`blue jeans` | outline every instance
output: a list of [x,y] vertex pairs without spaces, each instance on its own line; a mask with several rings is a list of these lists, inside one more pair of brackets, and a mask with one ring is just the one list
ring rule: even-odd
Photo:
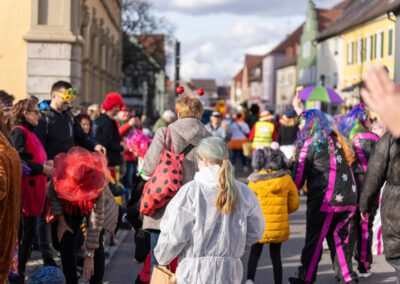
[[131,161],[130,162],[126,162],[126,172],[123,178],[122,179],[122,183],[127,190],[125,197],[126,197],[126,199],[127,203],[129,199],[132,191],[133,178],[136,170],[135,162]]
[[150,238],[151,264],[151,268],[150,275],[152,275],[152,273],[154,265],[158,265],[158,262],[154,254],[154,250],[158,242],[159,237],[160,235],[160,231],[158,230],[149,230],[150,232]]

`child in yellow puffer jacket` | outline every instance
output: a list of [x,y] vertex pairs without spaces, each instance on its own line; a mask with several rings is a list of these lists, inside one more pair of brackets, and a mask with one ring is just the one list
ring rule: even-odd
[[257,195],[266,223],[265,231],[261,240],[252,246],[249,259],[248,266],[247,284],[254,283],[255,274],[260,256],[262,252],[263,246],[266,242],[270,244],[270,255],[273,266],[275,283],[278,284],[282,283],[281,244],[289,238],[289,214],[296,211],[299,206],[299,199],[298,190],[290,174],[288,167],[289,163],[282,152],[279,149],[279,144],[273,142],[269,148],[257,149],[254,153],[252,163],[253,168],[256,172],[249,176],[249,186]]

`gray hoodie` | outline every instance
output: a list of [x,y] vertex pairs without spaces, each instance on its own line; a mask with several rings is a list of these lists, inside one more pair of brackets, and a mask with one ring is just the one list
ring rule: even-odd
[[[171,131],[172,144],[175,152],[179,153],[185,149],[190,144],[198,146],[201,140],[210,136],[211,136],[199,119],[192,118],[184,118],[176,121],[168,126]],[[165,127],[158,129],[144,159],[143,169],[146,176],[151,176],[155,170],[160,160],[161,154],[164,148],[163,146],[166,129]],[[193,180],[194,176],[198,169],[197,164],[197,160],[194,149],[186,155],[183,166],[184,170],[184,184]],[[144,216],[143,225],[143,230],[159,230],[160,221],[164,214],[165,207],[156,211],[152,217]],[[167,141],[167,145],[169,148],[169,141]]]

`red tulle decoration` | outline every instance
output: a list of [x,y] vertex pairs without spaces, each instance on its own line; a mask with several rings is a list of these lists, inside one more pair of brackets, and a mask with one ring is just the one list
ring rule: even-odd
[[58,154],[54,159],[54,187],[58,197],[65,201],[64,208],[70,213],[78,207],[82,214],[86,214],[92,209],[94,201],[99,197],[106,186],[108,185],[110,173],[107,167],[107,161],[105,157],[98,153],[92,153],[87,150],[80,147],[73,147],[66,153]]

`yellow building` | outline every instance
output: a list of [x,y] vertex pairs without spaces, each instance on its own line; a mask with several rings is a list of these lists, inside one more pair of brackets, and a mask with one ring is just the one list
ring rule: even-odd
[[383,65],[387,67],[391,77],[394,78],[395,69],[400,67],[395,65],[395,36],[396,16],[394,12],[398,11],[400,7],[400,0],[382,1],[362,1],[346,0],[342,2],[347,5],[342,15],[327,29],[320,33],[317,39],[319,43],[319,68],[322,74],[333,74],[335,85],[345,101],[342,107],[342,111],[346,112],[361,101],[360,95],[363,75],[369,66]]
[[362,76],[369,66],[383,65],[387,67],[392,78],[394,77],[394,63],[395,17],[389,19],[387,15],[382,15],[382,16],[354,28],[343,33],[342,37],[345,51],[343,61],[344,59],[343,85],[340,87],[343,89],[358,85],[362,80]]
[[35,96],[41,99],[48,98],[51,85],[58,80],[70,81],[74,86],[80,89],[79,101],[100,102],[107,92],[120,90],[122,53],[121,42],[121,8],[119,0],[26,0],[22,1],[8,0],[0,0],[0,37],[2,41],[0,45],[0,88],[12,93],[18,100],[27,96]]

